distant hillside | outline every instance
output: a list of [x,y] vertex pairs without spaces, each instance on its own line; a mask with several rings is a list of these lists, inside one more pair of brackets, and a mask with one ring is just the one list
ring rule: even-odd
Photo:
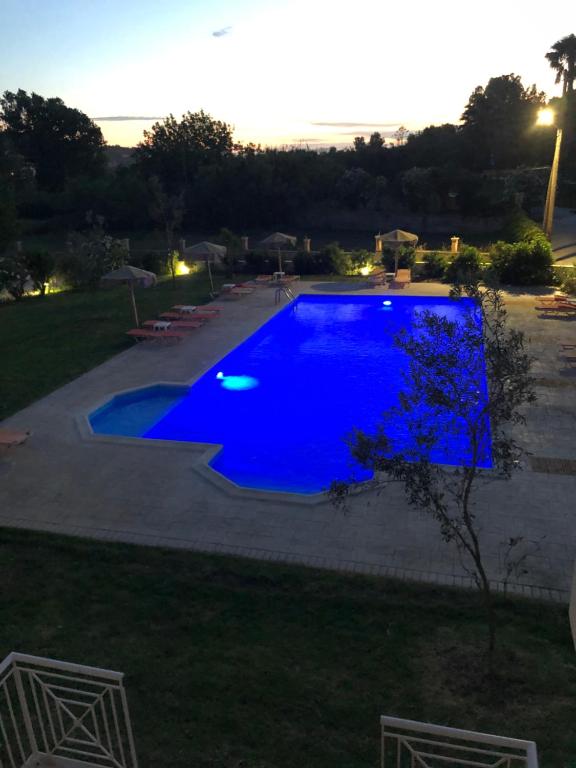
[[134,148],[124,147],[117,145],[108,145],[104,148],[107,162],[109,167],[113,169],[122,166],[132,164]]

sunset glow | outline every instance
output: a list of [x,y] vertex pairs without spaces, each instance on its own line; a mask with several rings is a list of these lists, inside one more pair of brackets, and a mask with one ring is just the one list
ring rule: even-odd
[[541,3],[524,2],[520,14],[516,5],[487,0],[472,22],[467,4],[451,0],[434,3],[386,4],[373,0],[340,5],[321,0],[280,0],[272,4],[261,0],[218,0],[210,5],[194,0],[99,2],[84,0],[4,0],[0,16],[4,37],[0,90],[33,90],[45,96],[58,96],[97,120],[109,144],[134,145],[157,118],[202,109],[234,126],[236,140],[274,145],[316,146],[351,143],[355,135],[367,135],[377,130],[390,138],[401,124],[414,131],[432,123],[457,122],[473,89],[493,76],[515,72],[552,96],[560,93],[544,55],[552,42],[562,36],[573,3],[561,0],[553,14],[541,14]]

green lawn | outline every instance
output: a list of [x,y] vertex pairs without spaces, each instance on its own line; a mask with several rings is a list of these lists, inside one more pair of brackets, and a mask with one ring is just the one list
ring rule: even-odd
[[221,557],[61,538],[7,529],[0,531],[0,656],[15,650],[124,671],[141,765],[177,768],[320,768],[377,766],[379,717],[382,713],[536,740],[543,768],[573,767],[576,754],[576,667],[565,607],[518,600],[500,601],[497,608],[501,628],[500,680],[490,689],[480,676],[484,629],[475,593]]
[[[63,292],[43,297],[30,297],[18,302],[0,304],[0,420],[78,376],[134,343],[125,333],[134,323],[128,289],[123,286],[113,289],[102,289],[91,292]],[[209,300],[209,286],[206,275],[202,272],[197,275],[177,278],[175,288],[170,280],[163,280],[155,288],[136,290],[138,309],[142,320],[156,317],[176,303],[199,304]]]
[[[0,303],[0,421],[135,343],[124,332],[134,327],[134,322],[128,289],[122,286],[114,289],[101,289],[91,292],[67,291],[40,297],[28,297],[19,302]],[[200,304],[209,301],[210,286],[206,275],[203,271],[194,275],[177,278],[175,286],[169,278],[163,278],[155,288],[136,290],[138,310],[141,321],[154,318],[177,303]],[[341,281],[355,279],[330,276],[307,276],[306,280]],[[232,279],[243,281],[251,279],[250,275],[237,275],[233,278],[225,277],[215,278],[215,285]]]

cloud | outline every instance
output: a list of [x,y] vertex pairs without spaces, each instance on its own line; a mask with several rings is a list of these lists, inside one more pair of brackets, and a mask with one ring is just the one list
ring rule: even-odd
[[385,124],[377,123],[355,122],[312,122],[309,124],[316,126],[346,128],[395,128],[399,126],[401,122],[396,122]]
[[229,34],[232,29],[231,25],[226,27],[222,28],[213,32],[212,35],[213,36],[218,38],[226,35]]
[[102,117],[95,117],[91,119],[98,121],[143,121],[160,120],[164,118],[157,116],[106,116]]
[[[337,135],[344,136],[362,136],[369,137],[372,133],[368,131],[339,131]],[[395,132],[391,131],[380,131],[380,135],[383,137],[393,137]]]
[[313,143],[324,142],[325,140],[317,136],[315,137],[301,137],[293,139],[293,142],[309,143]]

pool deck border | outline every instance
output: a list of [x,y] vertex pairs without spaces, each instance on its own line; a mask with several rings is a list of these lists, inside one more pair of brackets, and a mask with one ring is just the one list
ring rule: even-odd
[[[287,305],[271,306],[271,293],[263,290],[230,305],[224,314],[177,347],[151,349],[136,344],[6,420],[7,427],[32,429],[32,438],[24,445],[0,456],[0,526],[112,541],[214,553],[467,588],[475,586],[447,544],[441,542],[436,523],[410,510],[399,493],[392,493],[379,503],[364,488],[354,495],[351,514],[336,513],[325,493],[310,495],[242,489],[207,465],[220,446],[93,434],[87,416],[114,396],[149,388],[155,384],[187,387]],[[576,490],[576,477],[537,473],[528,467],[510,483],[499,485],[491,492],[484,522],[492,582],[496,591],[563,603],[567,602],[576,545],[576,529],[571,511]],[[537,359],[534,374],[539,382],[539,401],[520,437],[530,452],[541,457],[576,459],[576,444],[573,438],[575,371],[568,371],[558,356],[558,343],[571,341],[574,327],[558,319],[537,319],[533,308],[535,295],[511,296],[512,324],[527,334]],[[498,544],[511,535],[543,542],[529,575],[507,584],[500,580]],[[424,283],[407,287],[401,295],[447,296],[448,286]],[[297,293],[357,293],[343,285],[301,283]],[[368,295],[399,295],[369,290]]]

